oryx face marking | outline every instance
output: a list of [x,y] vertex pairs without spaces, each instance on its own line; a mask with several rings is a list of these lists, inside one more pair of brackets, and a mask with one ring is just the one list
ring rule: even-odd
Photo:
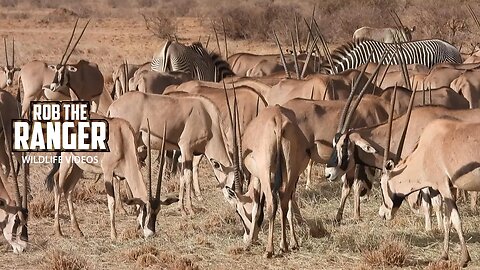
[[349,165],[350,157],[353,151],[350,146],[351,144],[349,140],[348,134],[341,134],[337,133],[334,138],[333,143],[333,151],[328,162],[325,171],[325,176],[328,181],[332,181],[336,179],[340,176],[344,175],[347,170],[350,169]]
[[[28,244],[28,234],[26,221],[21,219],[20,215],[18,214],[8,214],[5,221],[0,224],[5,226],[3,229],[3,234],[5,238],[12,247],[13,248],[13,252],[17,254],[22,253]],[[25,214],[21,216],[26,216]]]
[[54,92],[59,91],[64,89],[64,88],[69,86],[70,78],[70,72],[76,72],[77,68],[74,67],[69,65],[49,65],[49,68],[55,72],[53,80],[51,84],[43,87],[47,89]]
[[8,87],[12,85],[14,80],[14,73],[20,70],[19,68],[15,68],[12,66],[4,66],[6,67],[2,67],[3,73],[4,71],[5,81],[5,86],[2,87]]

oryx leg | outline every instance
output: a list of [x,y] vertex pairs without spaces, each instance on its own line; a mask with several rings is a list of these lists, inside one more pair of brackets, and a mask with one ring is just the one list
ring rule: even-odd
[[105,187],[107,195],[108,206],[109,210],[111,225],[111,239],[115,240],[117,237],[117,235],[115,223],[115,199],[113,183],[113,170],[114,166],[111,164],[105,164],[107,163],[103,161],[101,165],[104,177]]
[[430,231],[432,230],[431,213],[431,204],[432,206],[431,199],[429,189],[430,188],[425,188],[421,190],[420,189],[421,202],[421,206],[423,210],[425,221],[425,231]]
[[295,195],[293,194],[291,199],[289,200],[288,205],[288,209],[287,218],[289,223],[290,231],[290,245],[292,250],[298,249],[298,242],[295,233],[293,219],[293,212],[295,211],[294,206],[295,208],[294,204],[296,204],[295,199]]
[[[266,185],[264,193],[266,197],[266,213],[269,223],[269,230],[268,234],[266,251],[265,256],[267,258],[271,258],[273,254],[274,249],[273,246],[273,241],[274,225],[275,217],[278,205],[278,197],[277,192],[272,192],[272,190],[271,185]],[[270,178],[270,174],[269,176],[268,180]]]
[[121,181],[122,181],[119,177],[115,176],[114,179],[113,183],[114,187],[114,192],[116,204],[119,207],[117,208],[119,212],[126,215],[127,213],[126,209],[125,209],[121,199],[121,195],[120,191],[121,187]]
[[342,176],[342,183],[343,183],[342,187],[342,191],[340,205],[337,211],[336,218],[335,216],[335,221],[336,223],[340,223],[342,219],[344,209],[346,201],[347,198],[350,193],[352,185],[353,179],[350,179],[350,177],[347,178],[346,174]]
[[280,211],[281,217],[280,215],[281,233],[280,248],[280,252],[288,252],[288,245],[286,239],[286,224],[289,205],[289,204],[291,197],[286,194],[279,193],[280,201]]
[[256,232],[255,227],[256,223],[257,223],[260,216],[263,205],[261,202],[261,191],[260,180],[257,178],[252,176],[252,177],[251,181],[255,181],[252,184],[254,188],[254,194],[252,210],[252,218],[249,230],[249,233],[244,240],[246,247],[250,246],[254,241],[256,241],[258,234],[258,229]]
[[449,260],[448,250],[449,252],[449,239],[450,229],[452,224],[457,232],[459,240],[461,247],[461,256],[460,265],[464,267],[471,259],[467,248],[465,242],[463,235],[462,226],[457,207],[454,197],[450,189],[451,188],[447,186],[443,187],[439,190],[444,200],[445,204],[444,233],[444,248],[441,259]]
[[435,212],[437,221],[437,226],[440,231],[441,231],[443,227],[442,225],[443,213],[442,209],[443,201],[441,195],[437,191],[433,190],[434,191],[430,193],[431,195],[431,197],[432,207]]
[[199,185],[199,180],[198,173],[199,165],[203,157],[203,155],[198,155],[200,156],[194,156],[193,159],[193,184],[195,196],[198,201],[203,201],[203,196],[202,198],[201,193]]
[[[185,199],[186,209],[190,215],[194,215],[191,198],[193,177],[192,173],[193,167],[193,153],[186,147],[184,148],[180,147],[181,149],[182,157],[181,155],[182,161],[182,170],[180,180],[180,184],[179,205],[182,215],[186,215],[185,206],[184,208],[183,202]],[[184,196],[186,192],[186,197]]]
[[24,92],[24,96],[22,102],[22,118],[29,116],[26,114],[29,112],[30,106],[30,102],[39,100],[42,96],[43,94],[43,90],[37,91],[33,93],[27,93],[27,87],[23,86]]
[[62,236],[60,225],[59,217],[60,213],[60,202],[62,194],[66,194],[65,190],[71,189],[75,186],[76,182],[74,183],[68,183],[69,180],[74,178],[69,177],[73,169],[74,164],[66,160],[60,163],[60,166],[58,172],[54,174],[54,189],[55,211],[54,224],[55,232],[57,236]]
[[306,185],[306,189],[310,189],[311,187],[311,178],[313,165],[313,161],[314,160],[310,159],[307,166],[306,171],[306,178],[307,176]]
[[300,226],[305,223],[307,223],[306,221],[301,214],[300,209],[298,205],[297,199],[295,194],[292,195],[292,200],[291,204],[292,204],[293,215],[294,215],[298,225]]
[[472,192],[469,192],[471,201],[470,200],[470,205],[471,211],[476,212],[477,210],[476,204],[477,200],[478,192],[474,191],[470,191]]
[[68,179],[69,185],[64,187],[64,195],[65,195],[69,211],[70,217],[71,226],[72,226],[77,235],[82,237],[84,236],[82,232],[79,227],[74,210],[74,208],[72,200],[72,193],[76,184],[81,177],[82,173],[81,169],[77,166],[73,166],[71,172],[68,177]]

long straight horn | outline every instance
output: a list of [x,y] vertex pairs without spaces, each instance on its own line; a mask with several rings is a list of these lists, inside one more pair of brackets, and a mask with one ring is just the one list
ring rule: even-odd
[[147,123],[147,167],[148,183],[147,190],[148,200],[150,201],[152,198],[152,161],[151,144],[151,140],[150,123],[148,118],[146,119]]
[[222,26],[224,35],[225,51],[225,60],[228,59],[228,52],[227,39],[227,35],[224,22],[223,17],[222,20]]
[[237,162],[239,177],[238,188],[237,192],[242,192],[243,186],[243,178],[244,180],[243,169],[242,148],[241,134],[242,134],[241,130],[240,121],[240,115],[238,107],[238,99],[237,99],[235,87],[233,88],[234,92],[234,110],[236,111],[235,116],[236,114],[236,132],[239,132],[236,135],[237,157]]
[[129,73],[128,66],[128,62],[125,58],[124,63],[124,81],[125,89],[121,89],[123,90],[123,94],[124,94],[130,90],[129,88],[129,84],[128,73]]
[[6,64],[7,68],[9,66],[8,59],[7,44],[5,36],[4,39],[4,48],[5,52]]
[[206,46],[205,44],[205,49],[208,49],[209,44],[210,40],[210,35],[207,36]]
[[353,78],[352,80],[351,87],[351,91],[347,99],[344,107],[342,110],[340,117],[339,124],[337,129],[337,133],[342,131],[343,129],[344,124],[346,116],[347,116],[348,108],[349,108],[355,94],[354,83]]
[[12,59],[12,66],[14,69],[15,65],[15,40],[13,36],[12,41],[12,56],[13,54]]
[[294,63],[295,67],[296,75],[297,80],[300,80],[301,77],[300,76],[299,65],[297,57],[297,54],[295,42],[293,36],[294,35],[290,32],[291,39],[293,51]]
[[256,107],[256,112],[255,117],[257,117],[259,113],[259,106],[260,100],[260,96],[257,96]]
[[219,42],[218,33],[217,32],[214,24],[212,20],[212,28],[214,32],[216,40],[218,51],[219,54],[221,55],[220,43]]
[[[317,56],[318,57],[314,58],[314,72],[316,72],[315,66],[316,62],[315,60],[318,58],[319,60],[320,58],[320,50],[317,44],[319,37],[318,36],[314,38],[318,39],[317,40],[317,42],[314,42],[314,48],[317,53]],[[304,22],[309,32],[310,36],[314,37],[313,30],[312,32],[313,20],[314,19],[312,16],[312,21],[310,25],[308,23],[305,18],[304,21]]]
[[[353,114],[358,106],[362,98],[365,93],[368,86],[372,81],[374,77],[379,71],[381,65],[377,65],[377,66],[372,75],[365,84],[359,94],[355,102],[351,108],[349,108],[349,111],[342,128],[341,133],[345,132],[349,125],[352,118]],[[389,52],[388,50],[383,53],[383,54],[379,62],[380,63],[382,63],[388,54]],[[356,92],[357,88],[356,86],[353,91]]]
[[81,39],[85,31],[91,20],[92,19],[89,19],[82,30],[82,31],[79,36],[72,48],[70,52],[66,58],[63,64],[66,64],[68,61],[70,57],[75,49],[77,45]]
[[162,141],[163,139],[162,143],[160,155],[158,180],[156,190],[156,194],[155,198],[160,201],[160,196],[162,183],[163,177],[163,172],[165,159],[165,155],[166,147],[165,149],[166,141],[166,136],[167,122],[165,122],[164,127]]
[[291,78],[290,73],[288,70],[286,63],[285,57],[281,47],[280,43],[278,39],[278,37],[275,31],[275,29],[273,32],[277,46],[280,52],[282,64],[284,68],[287,78]]
[[[21,200],[19,188],[17,175],[15,171],[13,159],[12,154],[10,147],[10,142],[8,141],[8,137],[5,130],[5,124],[2,112],[0,110],[0,120],[5,139],[4,144],[5,142],[5,147],[9,158],[9,162],[12,169],[12,172],[14,183],[13,182],[15,196],[16,206],[21,207]],[[8,177],[8,176],[9,175],[5,176]]]
[[[314,85],[313,85],[311,90],[310,99],[311,100],[313,100],[314,90]],[[327,88],[326,91],[328,91]]]
[[226,87],[225,82],[226,81],[222,80],[223,84],[223,86],[226,102],[227,107],[229,115],[230,122],[232,129],[233,127],[233,117],[228,96],[227,90]]
[[64,59],[71,44],[71,42],[73,39],[77,26],[79,19],[78,17],[73,28],[71,35],[67,44],[67,47],[66,47],[61,59],[60,64],[62,64],[64,63]]
[[300,79],[303,79],[306,71],[308,67],[312,54],[317,42],[318,42],[318,37],[315,37],[314,42],[313,40],[312,47],[311,45],[309,49],[308,47],[305,49],[308,49],[307,56],[307,57],[304,64],[300,77]]
[[393,11],[394,14],[397,19],[400,26],[403,31],[404,27],[404,26],[401,20],[396,11]]
[[379,84],[377,86],[381,88],[381,84],[382,85],[387,73],[388,73],[388,71],[395,56],[395,53],[394,53],[392,54],[391,54],[387,62],[387,65],[385,69]]
[[295,30],[296,38],[296,42],[298,46],[300,54],[302,52],[302,48],[301,46],[299,33],[298,18],[296,14],[294,16]]
[[[23,193],[22,208],[27,209],[28,202],[28,198],[29,180],[29,164],[27,163],[22,162],[23,172],[24,170],[23,179]],[[22,153],[22,157],[24,155],[26,155],[26,153]]]
[[237,101],[234,93],[233,115],[233,149],[234,171],[234,175],[235,179],[234,184],[234,188],[236,192],[241,193],[242,190],[241,185],[240,174],[239,157],[239,153],[238,151],[239,149],[237,137],[237,117],[238,112],[237,107]]
[[397,91],[397,84],[395,84],[393,94],[391,98],[389,115],[388,122],[388,133],[387,135],[385,147],[383,160],[383,164],[382,168],[384,168],[387,162],[390,151],[391,138],[392,134],[392,127],[394,111],[395,104]]
[[406,136],[406,132],[407,132],[410,119],[416,92],[417,86],[416,84],[415,87],[415,88],[411,95],[407,111],[405,123],[401,138],[399,142],[398,150],[397,152],[396,159],[397,163],[401,158],[401,155],[402,153],[405,140]]
[[467,7],[470,14],[474,20],[474,21],[479,28],[480,28],[480,23],[476,15],[470,5],[467,4]]
[[307,28],[309,28],[309,32],[307,36],[306,45],[305,44],[306,49],[309,47],[310,39],[313,38],[312,32],[310,30],[313,24],[314,14],[315,16],[315,10],[316,8],[315,3],[313,7],[310,23],[310,26],[308,26],[308,22],[307,24],[305,18],[304,20],[307,25]]
[[401,25],[398,21],[395,15],[394,16],[394,12],[393,10],[389,10],[391,11],[389,12],[391,17],[392,17],[392,19],[394,22],[397,28],[400,29],[401,27]]
[[327,43],[325,39],[321,33],[319,26],[315,19],[314,18],[314,23],[317,34],[320,38],[320,40],[324,49],[324,52],[327,59],[329,63],[332,68],[332,71],[335,75],[336,71],[334,70],[333,69],[333,60]]

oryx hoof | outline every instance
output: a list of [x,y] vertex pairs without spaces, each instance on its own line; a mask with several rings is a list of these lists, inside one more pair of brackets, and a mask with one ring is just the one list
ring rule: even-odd
[[333,222],[334,227],[335,226],[339,226],[341,223],[342,217],[341,215],[337,215]]
[[462,252],[461,260],[460,262],[460,266],[464,268],[465,267],[467,267],[469,261],[470,263],[471,259],[471,258],[468,252],[469,251],[464,251],[466,252]]
[[290,241],[292,242],[291,246],[291,250],[298,250],[299,248],[299,246],[297,242],[295,241],[296,242]]
[[117,240],[117,236],[116,232],[112,232],[111,235],[111,240]]
[[272,258],[273,254],[273,252],[272,251],[268,251],[264,253],[264,258]]
[[79,230],[75,230],[76,236],[79,237],[84,237],[84,236],[83,232]]
[[280,247],[279,255],[282,255],[288,252],[288,247],[286,246],[284,247]]
[[56,230],[55,232],[55,236],[59,237],[63,237],[64,236],[62,232],[60,230]]
[[447,252],[444,251],[441,256],[440,259],[441,260],[449,261],[447,260],[449,260],[449,256]]
[[201,202],[202,201],[204,200],[202,196],[201,195],[197,195],[199,196],[196,196],[197,201]]

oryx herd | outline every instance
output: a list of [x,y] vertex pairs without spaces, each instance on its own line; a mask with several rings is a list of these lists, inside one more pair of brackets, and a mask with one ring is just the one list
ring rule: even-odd
[[[13,41],[12,62],[8,61],[6,39],[5,46],[6,66],[0,69],[1,88],[13,86],[15,71],[19,71],[17,98],[4,90],[0,90],[0,118],[2,126],[0,150],[0,228],[16,254],[22,252],[28,245],[29,165],[22,163],[22,154],[11,151],[11,120],[29,116],[30,102],[37,100],[83,100],[93,102],[91,117],[109,122],[109,152],[58,152],[59,156],[98,156],[98,163],[55,162],[45,181],[46,189],[55,193],[55,234],[62,235],[59,217],[61,196],[66,198],[72,226],[79,235],[83,235],[75,215],[72,192],[85,171],[102,174],[108,199],[112,239],[116,239],[115,210],[119,203],[119,181],[126,180],[128,203],[136,207],[138,224],[146,238],[154,235],[160,206],[177,203],[182,216],[196,215],[191,202],[194,196],[202,203],[199,163],[205,156],[218,183],[218,189],[239,216],[244,228],[243,240],[248,247],[257,240],[263,220],[268,221],[268,236],[265,257],[274,255],[274,227],[276,212],[279,207],[281,230],[280,253],[299,247],[294,227],[304,221],[296,192],[300,175],[306,170],[307,188],[312,188],[311,166],[315,163],[325,164],[325,178],[329,181],[342,180],[340,205],[334,219],[339,225],[347,198],[353,189],[355,219],[360,219],[360,198],[380,182],[382,198],[378,215],[391,220],[405,198],[414,209],[423,208],[426,230],[432,230],[431,209],[435,210],[438,228],[445,231],[442,259],[448,259],[450,226],[457,231],[462,249],[460,263],[464,267],[470,260],[456,202],[456,190],[472,191],[472,199],[480,189],[480,155],[476,147],[480,145],[480,62],[463,63],[459,50],[448,42],[437,39],[412,41],[412,30],[404,26],[393,12],[397,27],[386,29],[363,28],[356,31],[353,40],[331,52],[313,17],[310,23],[305,20],[308,35],[306,44],[300,44],[300,38],[291,34],[292,52],[286,54],[275,32],[273,36],[281,53],[268,55],[237,53],[223,58],[200,43],[186,44],[169,40],[163,44],[150,62],[134,64],[123,61],[113,73],[113,89],[106,88],[104,76],[96,64],[83,59],[72,65],[68,61],[87,28],[89,20],[75,40],[76,22],[59,63],[30,62],[20,68],[15,66],[15,45]],[[171,163],[178,163],[180,189],[178,198],[160,198],[164,170],[171,170]],[[159,152],[159,174],[156,183],[152,183],[153,149]],[[148,166],[147,177],[142,176],[141,166]],[[19,169],[23,169],[23,181],[18,181]],[[286,221],[290,229],[289,240],[286,239]]]

